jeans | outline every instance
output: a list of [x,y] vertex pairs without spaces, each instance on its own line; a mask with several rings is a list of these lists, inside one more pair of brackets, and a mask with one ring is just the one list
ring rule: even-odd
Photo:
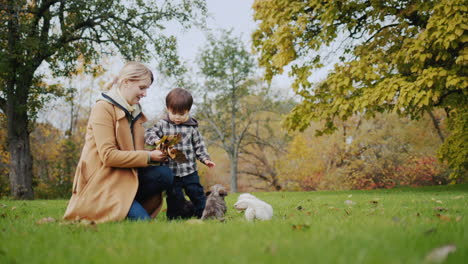
[[141,204],[147,199],[152,197],[155,195],[167,190],[172,186],[173,182],[173,175],[171,170],[166,166],[151,166],[147,167],[138,169],[138,174],[139,184],[137,192],[135,199],[132,204],[128,213],[127,218],[131,220],[150,220],[150,214],[145,210]]
[[199,219],[202,215],[203,211],[205,207],[206,199],[203,187],[200,183],[199,177],[196,171],[195,172],[186,176],[180,177],[174,177],[174,183],[171,189],[167,191],[167,204],[168,212],[173,210],[173,208],[177,206],[177,201],[184,200],[184,196],[183,189],[187,195],[190,199],[193,204],[194,208],[194,213]]
[[144,208],[138,201],[134,200],[132,204],[128,213],[127,218],[131,220],[150,220],[151,218],[147,211]]

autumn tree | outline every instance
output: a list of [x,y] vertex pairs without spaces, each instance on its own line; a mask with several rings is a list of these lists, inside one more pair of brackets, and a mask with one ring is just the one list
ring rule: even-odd
[[255,180],[262,185],[256,188],[279,191],[283,188],[280,179],[278,168],[279,164],[283,161],[287,152],[287,147],[290,137],[285,129],[281,126],[281,122],[284,115],[289,112],[294,104],[291,100],[286,100],[278,94],[275,97],[269,88],[260,93],[254,94],[245,99],[255,102],[255,104],[262,105],[264,109],[261,113],[257,113],[253,123],[247,132],[246,142],[242,143],[239,158],[241,165],[239,169],[239,174],[248,176],[248,179]]
[[[290,74],[295,80],[291,88],[302,97],[302,102],[287,116],[286,125],[291,129],[305,130],[313,119],[326,121],[317,134],[336,130],[336,120],[346,120],[355,114],[362,113],[371,116],[378,112],[394,112],[417,119],[426,113],[438,108],[446,109],[450,132],[439,152],[451,167],[453,177],[466,177],[468,168],[468,132],[468,79],[467,74],[468,54],[467,41],[468,17],[466,0],[447,0],[369,1],[363,0],[341,1],[322,1],[318,0],[300,1],[256,0],[253,5],[255,19],[260,24],[253,36],[253,47],[260,57],[259,62],[266,70],[267,79],[283,72],[286,66],[290,67]],[[335,45],[341,45],[342,52],[333,68],[322,82],[312,83],[311,78],[314,71],[324,66],[325,61],[324,50]]]
[[[345,121],[336,122],[337,129],[335,133],[315,137],[312,132],[323,124],[312,122],[311,126],[303,132],[297,132],[293,134],[293,138],[286,148],[287,152],[278,165],[278,173],[280,177],[280,182],[285,190],[321,190],[389,188],[404,185],[431,185],[447,183],[447,171],[445,166],[436,160],[436,152],[441,144],[436,130],[432,125],[432,119],[427,115],[419,120],[414,120],[400,117],[393,113],[377,114],[374,118],[366,119],[361,115],[354,116]],[[437,111],[434,116],[440,116],[444,111]]]
[[30,143],[30,123],[38,109],[42,106],[44,95],[56,92],[50,86],[40,85],[41,75],[36,71],[41,64],[48,65],[50,70],[57,76],[65,76],[74,69],[77,58],[82,57],[84,61],[98,63],[102,55],[122,54],[128,60],[147,60],[152,57],[156,57],[160,63],[161,71],[168,74],[179,69],[179,62],[176,55],[176,39],[172,36],[167,36],[162,33],[165,23],[170,21],[177,22],[184,26],[189,27],[205,16],[205,2],[200,0],[190,1],[186,0],[174,1],[144,1],[140,0],[124,1],[95,0],[87,1],[41,0],[34,1],[26,0],[0,0],[0,110],[7,115],[8,141],[8,151],[10,155],[10,182],[11,192],[14,197],[24,199],[33,199],[33,191],[31,186],[32,174],[32,161]]

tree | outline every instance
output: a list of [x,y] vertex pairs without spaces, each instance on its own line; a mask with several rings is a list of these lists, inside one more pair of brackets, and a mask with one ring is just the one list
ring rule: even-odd
[[10,193],[9,189],[8,178],[8,173],[9,155],[7,151],[6,140],[7,132],[5,128],[6,126],[6,118],[4,114],[0,113],[0,197],[4,196],[8,196],[9,192]]
[[[432,121],[428,115],[419,120],[414,120],[400,117],[393,113],[377,114],[374,118],[366,119],[361,116],[354,116],[346,121],[340,121],[336,123],[337,131],[333,134],[316,137],[311,133],[322,125],[314,121],[305,132],[297,132],[287,147],[287,154],[283,156],[278,168],[281,183],[285,190],[327,190],[388,188],[404,185],[424,185],[447,184],[447,168],[435,159],[437,150],[441,145],[436,128],[432,129]],[[441,110],[434,114],[439,115]]]
[[168,74],[181,69],[176,54],[176,41],[174,37],[163,35],[160,30],[164,29],[163,22],[174,21],[189,27],[198,21],[206,13],[204,0],[186,1],[145,1],[141,0],[125,1],[94,0],[90,1],[38,0],[0,0],[0,110],[7,115],[8,139],[8,150],[10,154],[10,184],[12,195],[17,198],[33,199],[33,191],[31,186],[32,174],[32,160],[30,148],[30,123],[41,106],[45,95],[50,94],[55,95],[58,91],[52,86],[39,85],[42,76],[36,71],[41,64],[46,64],[55,75],[66,76],[75,69],[75,62],[80,56],[85,61],[98,63],[102,55],[113,55],[119,53],[129,60],[147,60],[156,54],[162,71]]
[[[255,179],[262,183],[262,189],[273,190],[279,191],[283,188],[280,182],[279,164],[283,161],[287,152],[287,147],[290,137],[285,129],[281,127],[282,116],[292,109],[293,102],[290,100],[282,100],[277,96],[273,97],[272,93],[268,88],[261,93],[246,98],[265,108],[262,113],[257,113],[254,120],[247,133],[246,141],[241,147],[239,159],[242,164],[239,169],[239,174],[248,176],[252,179]],[[267,188],[264,187],[266,182]]]
[[249,94],[249,88],[256,83],[251,80],[254,70],[254,61],[252,55],[248,52],[240,39],[232,36],[231,31],[222,31],[218,39],[211,33],[208,38],[208,44],[201,51],[198,58],[198,62],[201,74],[205,79],[204,101],[200,107],[198,113],[201,119],[205,121],[210,128],[205,135],[207,139],[214,142],[228,154],[231,164],[231,191],[237,192],[237,176],[239,151],[254,118],[254,113],[262,110],[257,103],[253,105],[258,107],[253,107],[250,102],[241,99]]
[[[260,55],[260,64],[266,68],[266,76],[269,80],[289,65],[291,69],[290,73],[295,80],[292,86],[294,90],[304,100],[287,116],[286,125],[291,129],[305,130],[312,120],[325,120],[324,126],[318,130],[318,134],[335,131],[335,120],[346,120],[355,114],[362,113],[371,116],[378,112],[393,112],[416,119],[436,108],[446,109],[451,132],[441,149],[441,156],[450,162],[453,177],[464,177],[468,169],[468,154],[466,129],[468,120],[468,80],[466,68],[468,63],[467,30],[468,20],[466,0],[449,0],[367,1],[363,0],[343,1],[321,1],[317,0],[303,1],[256,0],[253,5],[255,20],[259,21],[259,27],[253,35],[253,47]],[[338,43],[344,48],[342,55],[324,80],[314,85],[310,80],[313,70],[323,67],[325,60],[321,54],[324,49]]]

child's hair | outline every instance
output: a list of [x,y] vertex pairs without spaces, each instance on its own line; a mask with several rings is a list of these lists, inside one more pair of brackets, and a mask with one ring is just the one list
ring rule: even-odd
[[144,79],[148,77],[150,77],[151,81],[152,84],[154,80],[153,74],[150,69],[143,64],[138,62],[127,62],[120,71],[117,77],[114,78],[112,82],[106,85],[106,89],[111,89],[114,85],[118,85],[119,88],[123,80],[135,81],[139,81]]
[[175,113],[183,114],[186,111],[190,111],[191,107],[193,103],[193,98],[190,92],[182,88],[175,88],[168,93],[166,97],[166,105],[167,109],[172,111]]

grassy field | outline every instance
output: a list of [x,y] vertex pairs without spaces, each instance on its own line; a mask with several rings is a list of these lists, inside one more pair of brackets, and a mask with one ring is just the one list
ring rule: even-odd
[[[231,194],[227,197],[228,211],[224,222],[212,220],[203,222],[195,221],[167,221],[163,213],[156,220],[151,222],[133,222],[127,221],[97,225],[67,224],[60,220],[66,206],[66,200],[47,200],[25,201],[0,200],[0,263],[425,263],[426,255],[435,248],[450,244],[456,245],[456,251],[448,255],[444,263],[467,263],[468,257],[468,185],[447,186],[366,191],[254,193],[255,195],[271,204],[275,211],[274,219],[264,222],[248,222],[232,207],[239,194]],[[57,222],[37,223],[45,217],[56,218]]]

